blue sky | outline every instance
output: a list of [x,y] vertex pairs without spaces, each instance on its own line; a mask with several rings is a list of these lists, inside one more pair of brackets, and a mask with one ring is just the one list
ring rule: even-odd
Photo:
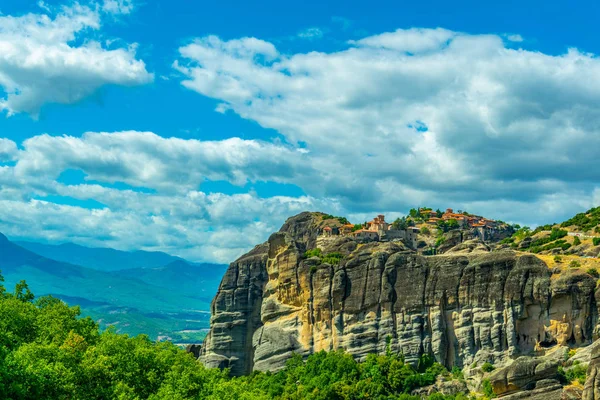
[[593,2],[579,2],[576,8],[565,2],[380,2],[375,6],[362,2],[223,2],[110,0],[25,2],[8,0],[0,4],[0,48],[6,49],[0,60],[0,183],[0,231],[16,239],[163,250],[197,260],[228,261],[264,239],[290,215],[308,209],[343,214],[360,221],[379,211],[394,217],[418,205],[461,208],[495,218],[532,225],[560,220],[600,202],[599,175],[588,166],[598,159],[600,71],[597,17],[600,6]]

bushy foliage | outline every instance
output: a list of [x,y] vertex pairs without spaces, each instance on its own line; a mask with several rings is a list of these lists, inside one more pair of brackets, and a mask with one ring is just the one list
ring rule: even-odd
[[600,239],[599,237],[595,237],[591,240],[593,241],[593,245],[596,246],[600,245]]
[[322,220],[334,219],[338,220],[339,223],[344,224],[349,224],[349,222],[347,218],[345,217],[336,216],[328,214],[322,216]]
[[355,224],[352,229],[352,232],[355,232],[356,231],[364,228],[363,224]]
[[581,241],[579,237],[577,236],[575,236],[573,242],[573,246],[577,246],[581,244]]
[[440,231],[445,232],[458,229],[460,228],[460,226],[457,220],[453,219],[450,219],[446,221],[442,220],[437,222],[437,227]]
[[[529,251],[535,253],[546,250],[550,250],[556,248],[560,248],[564,251],[568,250],[571,246],[571,244],[566,242],[566,240],[558,240],[563,238],[568,235],[568,231],[555,228],[551,228],[551,234],[547,237],[541,238],[532,241],[529,245]],[[538,233],[538,227],[532,234]],[[524,234],[526,235],[521,237],[532,236],[529,234]],[[519,231],[515,234],[515,235],[519,234]],[[541,230],[547,230],[546,228]]]
[[321,257],[322,256],[322,252],[321,249],[317,248],[313,249],[311,249],[306,251],[304,255],[305,258],[317,257]]
[[322,261],[323,263],[327,263],[333,265],[339,265],[340,262],[343,257],[342,253],[336,252],[331,252],[333,253],[329,253],[324,256],[323,255]]
[[392,224],[393,229],[400,230],[405,230],[409,227],[408,220],[404,217],[400,218],[397,218]]
[[586,368],[581,365],[575,365],[570,368],[565,370],[563,367],[559,367],[558,370],[560,380],[565,384],[569,384],[572,383],[577,382],[583,385],[585,384],[587,367]]
[[534,246],[529,248],[529,251],[533,253],[539,253],[540,251],[544,251],[551,250],[556,248],[560,248],[564,251],[568,250],[572,245],[564,240],[560,239],[562,240],[557,240],[555,241],[542,246]]
[[[450,374],[430,356],[422,355],[416,368],[405,362],[402,354],[393,354],[390,348],[391,338],[385,355],[369,355],[361,364],[344,351],[318,352],[304,360],[298,355],[293,356],[282,371],[275,373],[256,372],[245,377],[230,377],[227,370],[209,369],[204,367],[189,354],[172,344],[151,342],[145,334],[135,337],[114,333],[114,329],[100,332],[96,323],[89,318],[80,318],[78,307],[70,307],[56,298],[44,297],[35,300],[25,282],[20,282],[13,293],[9,293],[3,288],[0,274],[0,399],[133,399],[168,400],[203,399],[211,400],[322,399],[419,399],[409,394],[416,388],[434,383],[438,375],[443,374],[448,378],[462,379],[462,372],[457,368]],[[453,400],[466,398],[461,394],[455,397],[436,394],[429,399]]]
[[491,383],[489,379],[484,379],[482,382],[482,390],[484,394],[487,398],[492,398],[496,397],[493,391],[493,389]]
[[596,207],[591,209],[584,213],[580,213],[576,215],[572,218],[562,223],[561,227],[575,226],[584,231],[590,230],[596,227],[600,222],[600,207]]
[[581,263],[580,262],[576,260],[572,260],[569,264],[569,267],[572,268],[579,268],[581,267]]
[[487,373],[493,371],[495,368],[492,363],[486,362],[482,365],[481,369],[482,371]]

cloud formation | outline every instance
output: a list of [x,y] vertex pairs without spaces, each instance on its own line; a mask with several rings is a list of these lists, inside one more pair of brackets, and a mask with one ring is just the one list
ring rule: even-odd
[[15,174],[19,176],[45,176],[54,180],[64,171],[70,169],[84,171],[89,180],[111,183],[123,182],[132,186],[161,190],[178,191],[197,188],[204,180],[225,180],[241,186],[250,181],[264,181],[287,182],[304,173],[312,175],[310,166],[306,166],[307,160],[303,153],[292,148],[265,142],[232,138],[219,141],[186,140],[177,138],[164,138],[150,132],[129,131],[117,133],[86,133],[82,137],[38,135],[23,142],[24,149],[15,168]]
[[8,139],[4,138],[0,138],[0,162],[13,161],[17,154],[17,147],[16,143]]
[[[132,3],[126,0],[106,0],[101,8],[94,5],[86,6],[75,3],[69,7],[63,7],[55,13],[45,14],[28,14],[21,16],[0,16],[0,87],[5,93],[4,99],[0,97],[0,111],[6,111],[9,115],[24,112],[36,116],[44,104],[51,103],[69,104],[77,102],[89,96],[104,85],[115,85],[130,86],[144,84],[153,80],[153,75],[147,71],[143,61],[136,59],[135,46],[109,49],[94,38],[93,33],[100,31],[103,12],[120,13],[127,13],[131,11]],[[40,3],[44,9],[49,9],[47,5]]]
[[[253,192],[229,195],[202,191],[203,183],[209,180],[223,180],[242,186],[251,181],[288,182],[304,174],[312,176],[319,173],[311,169],[305,153],[284,145],[236,138],[219,141],[204,141],[162,137],[150,132],[129,131],[113,133],[86,133],[80,137],[39,135],[25,140],[18,149],[15,142],[0,138],[0,160],[17,161],[11,166],[0,166],[0,231],[11,237],[56,241],[74,241],[82,244],[130,249],[162,250],[197,260],[228,262],[263,240],[289,216],[310,209],[334,209],[339,206],[332,200],[320,200],[307,196],[294,198],[283,196],[260,198]],[[85,177],[78,182],[64,183],[60,176],[75,170]]]
[[[182,47],[175,68],[184,75],[182,85],[203,95],[220,100],[219,112],[231,111],[281,133],[289,143],[305,146],[310,151],[311,165],[321,171],[317,184],[300,182],[301,187],[312,196],[338,198],[347,208],[356,212],[407,208],[418,204],[476,206],[481,210],[493,210],[496,202],[511,202],[516,208],[492,216],[538,224],[544,216],[526,215],[530,203],[538,206],[573,193],[590,206],[600,178],[600,170],[582,167],[594,164],[600,154],[600,59],[572,48],[562,55],[550,55],[514,47],[515,36],[506,41],[499,35],[473,35],[441,29],[422,29],[415,28],[376,35],[350,42],[346,51],[281,54],[271,43],[246,37],[243,42],[252,43],[252,50],[230,49],[231,44],[216,37],[200,39]],[[560,210],[554,210],[548,215],[558,217],[574,211],[573,203],[561,203]]]
[[[304,210],[320,210],[362,221],[381,211],[391,218],[419,205],[460,208],[494,218],[533,225],[557,221],[600,203],[600,172],[594,167],[600,154],[600,59],[572,48],[562,55],[550,55],[515,47],[520,43],[509,36],[466,34],[445,29],[413,29],[378,34],[349,42],[345,51],[286,54],[268,41],[248,37],[225,41],[216,36],[199,37],[180,49],[180,57],[173,64],[185,88],[218,100],[217,112],[233,113],[279,132],[283,139],[266,141],[232,138],[210,141],[162,137],[152,132],[89,132],[79,137],[38,135],[19,143],[0,138],[0,230],[12,237],[25,237],[97,245],[164,250],[197,260],[229,261],[263,240],[289,216]],[[209,193],[202,188],[205,181],[226,181],[242,187],[251,181],[298,185],[306,196],[261,198],[252,192],[240,194]],[[76,170],[85,177],[78,182],[65,183],[63,175]]]

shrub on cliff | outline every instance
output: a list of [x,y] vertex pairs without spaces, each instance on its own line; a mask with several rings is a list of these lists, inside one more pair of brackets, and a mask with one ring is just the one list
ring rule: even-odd
[[482,365],[481,370],[486,373],[493,371],[495,368],[492,363],[486,362]]
[[314,249],[308,250],[307,250],[304,255],[305,258],[317,257],[321,257],[322,255],[321,249],[317,248]]

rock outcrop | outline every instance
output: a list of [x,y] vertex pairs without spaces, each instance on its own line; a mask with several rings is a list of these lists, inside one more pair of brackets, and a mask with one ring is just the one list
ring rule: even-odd
[[591,353],[590,360],[587,371],[587,377],[584,388],[583,393],[583,400],[600,400],[600,342],[594,343]]
[[[425,352],[447,367],[462,367],[477,362],[504,363],[524,355],[543,355],[549,348],[560,345],[579,346],[591,343],[595,337],[598,314],[595,292],[596,280],[587,274],[574,272],[553,276],[544,263],[533,255],[520,255],[511,251],[487,252],[483,246],[466,246],[457,254],[423,257],[410,250],[400,242],[372,243],[360,244],[342,236],[323,243],[318,238],[321,213],[303,213],[288,220],[279,232],[230,265],[212,305],[211,329],[202,347],[200,359],[206,366],[230,368],[233,375],[247,374],[253,370],[278,370],[293,353],[306,355],[322,350],[344,349],[359,359],[370,353],[384,353],[388,337],[393,351],[402,352],[408,362],[414,362]],[[304,252],[318,246],[325,257],[304,258]],[[548,371],[537,363],[533,368],[534,377]],[[507,386],[521,375],[517,371],[505,379]],[[334,257],[326,257],[330,253],[340,253],[343,257],[338,263]]]

